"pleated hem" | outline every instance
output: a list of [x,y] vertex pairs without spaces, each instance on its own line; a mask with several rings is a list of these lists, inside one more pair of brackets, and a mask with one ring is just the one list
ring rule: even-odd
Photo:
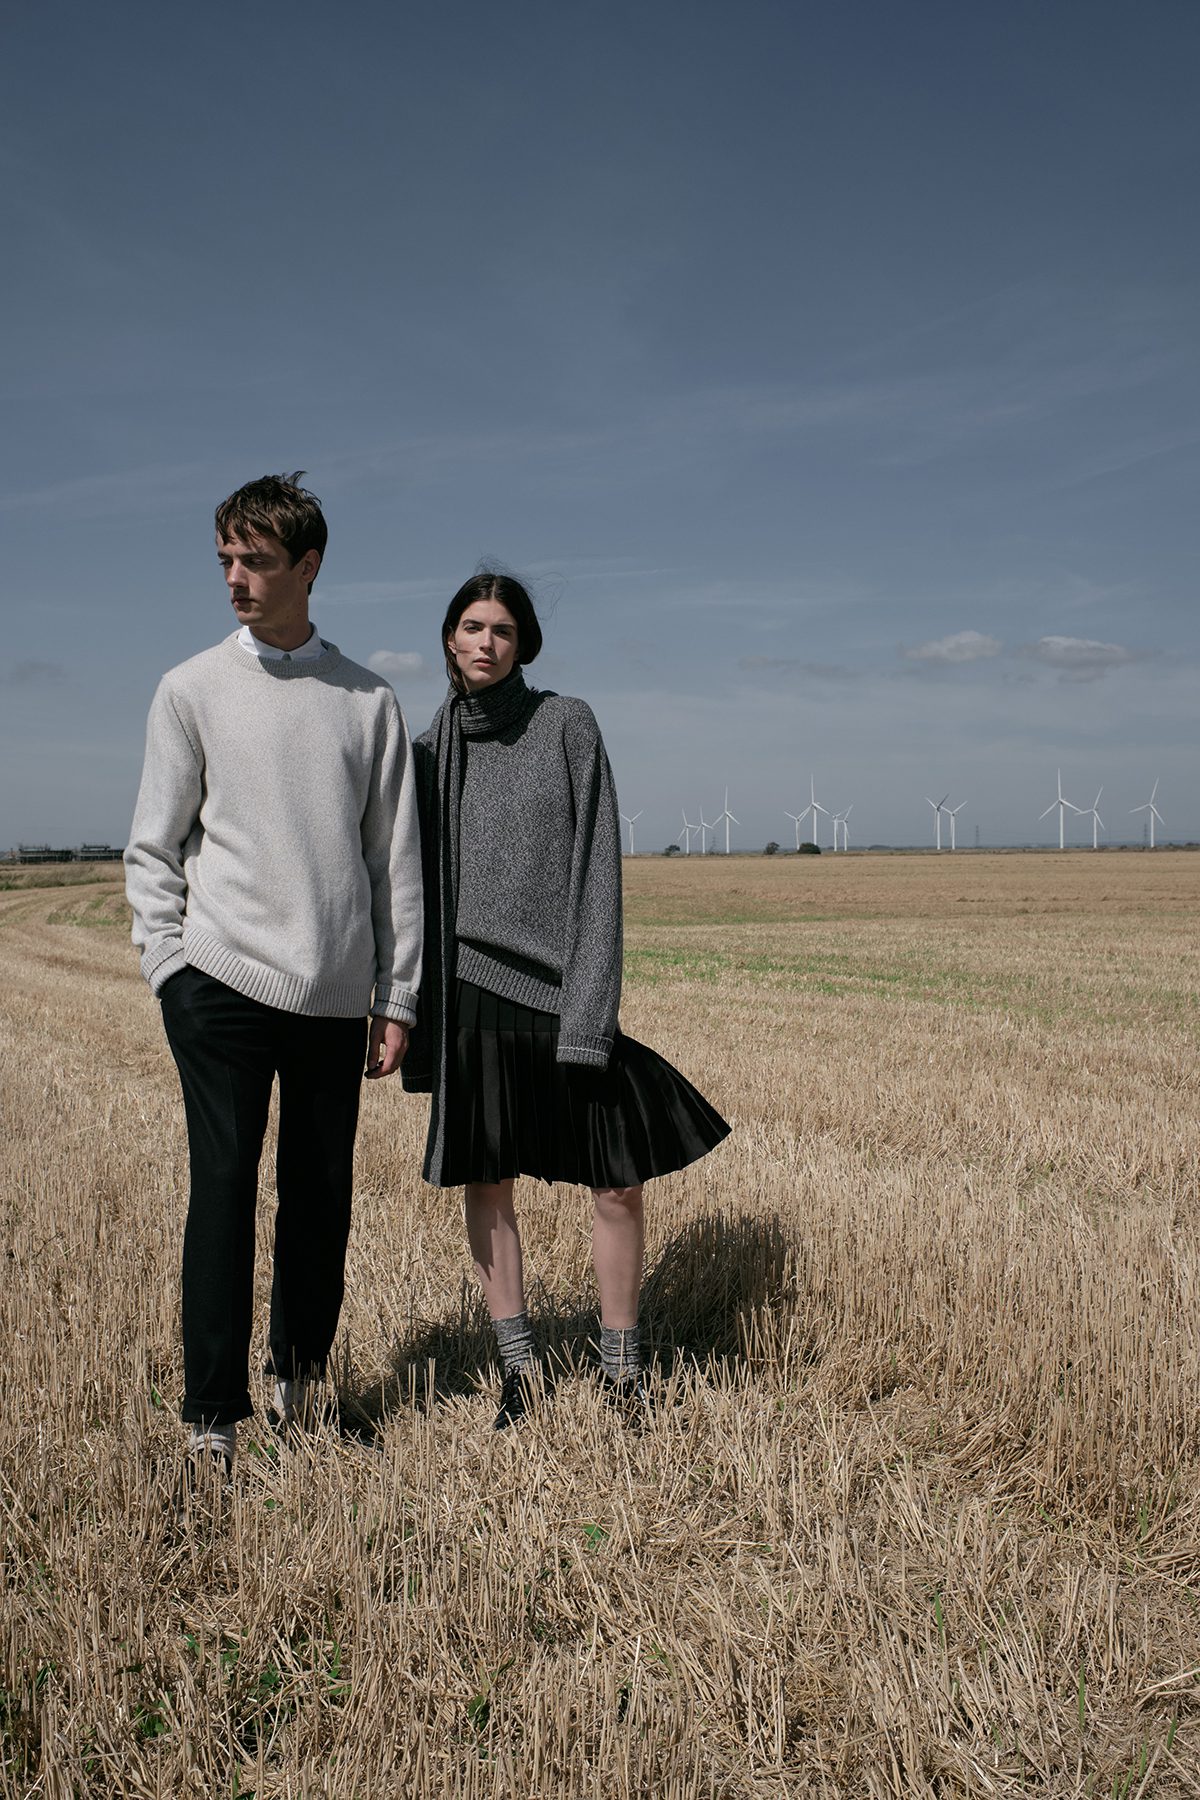
[[[627,1188],[682,1168],[699,1159],[729,1134],[730,1126],[680,1072],[650,1048],[618,1032],[607,1069],[557,1063],[558,1017],[507,1000],[460,978],[456,983],[448,1053],[443,1165],[436,1185],[450,1187],[472,1182],[496,1182],[520,1175],[595,1188]],[[431,1180],[430,1150],[426,1153],[425,1179]]]

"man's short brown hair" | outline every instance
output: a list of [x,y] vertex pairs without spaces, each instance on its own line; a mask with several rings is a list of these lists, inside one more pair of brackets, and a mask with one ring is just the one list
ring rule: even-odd
[[323,559],[328,536],[327,527],[317,497],[300,486],[305,471],[299,470],[287,475],[267,475],[247,484],[233,493],[217,507],[215,515],[216,531],[223,542],[237,535],[272,535],[280,541],[294,566],[308,550],[315,549]]

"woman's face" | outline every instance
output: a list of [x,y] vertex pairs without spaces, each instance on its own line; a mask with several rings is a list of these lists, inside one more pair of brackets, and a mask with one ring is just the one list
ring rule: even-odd
[[516,622],[506,606],[496,599],[484,599],[472,603],[463,612],[454,631],[447,639],[447,648],[468,691],[476,691],[496,684],[511,672],[517,659],[518,637]]

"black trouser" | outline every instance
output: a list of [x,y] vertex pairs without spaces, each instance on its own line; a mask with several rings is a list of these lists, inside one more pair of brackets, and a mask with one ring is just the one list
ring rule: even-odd
[[341,1306],[351,1205],[353,1149],[365,1055],[365,1019],[308,1017],[265,1006],[190,966],[168,980],[161,993],[164,1027],[179,1070],[189,1137],[191,1188],[183,1254],[184,1421],[208,1427],[231,1424],[250,1415],[249,1373],[258,1168],[274,1076],[280,1081],[276,1212],[268,1371],[285,1378],[324,1372]]

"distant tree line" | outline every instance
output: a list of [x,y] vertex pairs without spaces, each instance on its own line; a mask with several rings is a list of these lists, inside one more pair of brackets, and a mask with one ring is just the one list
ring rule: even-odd
[[14,850],[8,852],[6,860],[24,864],[119,861],[123,854],[123,847],[113,847],[107,844],[84,844],[74,848],[54,849],[47,845],[21,844]]

